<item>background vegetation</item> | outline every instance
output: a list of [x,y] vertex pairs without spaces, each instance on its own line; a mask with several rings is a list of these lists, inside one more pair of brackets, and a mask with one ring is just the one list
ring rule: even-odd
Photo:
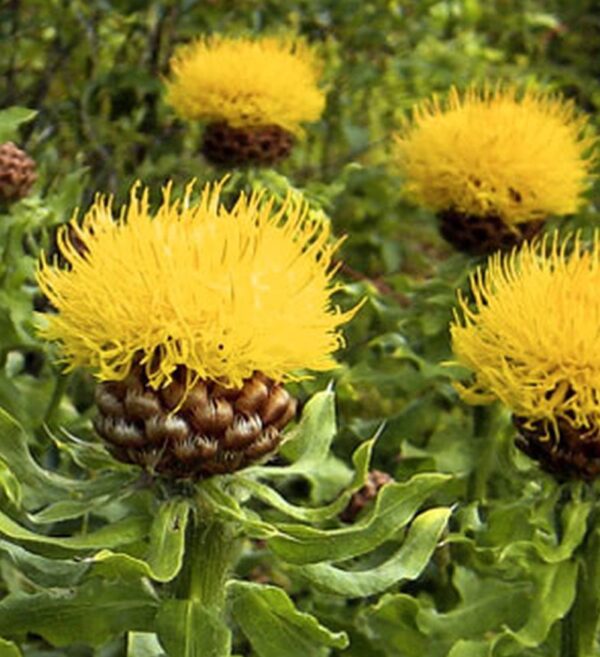
[[[38,163],[39,177],[34,194],[6,212],[0,227],[0,405],[25,428],[21,438],[42,465],[76,478],[91,467],[101,474],[108,464],[101,455],[80,454],[58,427],[91,442],[92,383],[83,372],[67,377],[59,372],[48,349],[34,335],[32,310],[44,309],[32,276],[40,247],[52,250],[55,226],[68,220],[76,207],[85,207],[98,191],[114,193],[117,205],[125,200],[132,182],[139,178],[157,190],[169,178],[180,188],[193,176],[202,183],[222,175],[199,155],[201,126],[182,123],[164,103],[161,87],[174,47],[202,33],[300,33],[317,46],[325,62],[327,111],[279,170],[235,172],[227,186],[232,191],[261,184],[281,195],[294,188],[332,221],[335,233],[348,236],[340,252],[346,286],[338,303],[349,306],[365,294],[369,301],[347,331],[348,346],[334,375],[339,417],[333,459],[311,478],[288,483],[288,495],[316,504],[329,500],[347,483],[352,452],[386,422],[374,452],[374,465],[402,482],[420,472],[450,475],[435,503],[456,505],[446,539],[419,580],[394,586],[385,595],[362,598],[322,592],[259,548],[240,568],[244,578],[263,577],[287,590],[302,610],[310,611],[331,628],[349,633],[351,647],[317,647],[304,654],[364,657],[479,657],[485,655],[597,655],[599,564],[588,559],[585,573],[573,566],[582,554],[596,554],[600,536],[588,530],[594,510],[592,488],[574,487],[567,494],[513,448],[514,431],[502,410],[465,407],[452,387],[448,329],[456,291],[477,261],[452,252],[437,234],[435,217],[402,198],[402,182],[388,164],[390,136],[413,103],[433,93],[483,80],[506,80],[548,88],[571,97],[600,128],[600,16],[595,0],[454,0],[450,1],[312,0],[282,2],[254,0],[157,1],[7,0],[0,9],[0,104],[35,109],[36,115],[24,115],[16,140]],[[0,637],[0,656],[15,657],[14,631],[27,657],[157,655],[140,637],[126,639],[118,627],[88,628],[82,618],[62,632],[41,622],[16,630],[1,620],[3,596],[64,588],[75,573],[33,578],[29,561],[0,539]],[[20,486],[10,450],[17,440],[5,425],[0,447],[0,492],[7,517],[31,522],[20,506]],[[598,185],[579,215],[555,223],[565,230],[598,227]],[[62,518],[47,528],[50,535],[79,530],[81,519]],[[296,386],[302,401],[328,384],[328,376]],[[372,559],[380,563],[392,548],[384,544]],[[239,638],[238,654],[258,654]],[[565,629],[568,610],[578,638]]]

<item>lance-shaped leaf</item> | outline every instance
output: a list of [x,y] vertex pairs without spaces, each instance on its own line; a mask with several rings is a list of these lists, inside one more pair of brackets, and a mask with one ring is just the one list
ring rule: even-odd
[[278,524],[279,533],[269,540],[269,547],[280,557],[289,563],[300,564],[319,563],[325,561],[343,561],[369,552],[388,539],[409,522],[426,499],[449,480],[450,476],[434,473],[417,474],[407,482],[388,484],[381,489],[372,510],[364,519],[349,527],[330,530],[323,530],[302,525]]
[[71,586],[79,582],[89,569],[89,565],[81,561],[69,558],[63,559],[52,559],[35,554],[18,545],[0,539],[0,556],[7,560],[25,575],[28,579],[42,587],[60,587]]
[[0,460],[0,489],[11,503],[16,506],[20,506],[22,498],[22,489],[18,480],[4,461]]
[[343,649],[348,646],[348,638],[344,632],[333,632],[324,627],[311,615],[297,610],[288,595],[281,589],[274,587],[245,582],[231,581],[228,586],[228,593],[234,617],[249,640],[255,652],[261,657],[321,657],[323,653],[323,647]]
[[95,572],[111,577],[117,576],[124,577],[147,577],[160,582],[166,582],[172,580],[179,572],[182,565],[185,546],[185,534],[190,511],[190,501],[183,499],[174,499],[165,502],[161,505],[152,524],[148,553],[146,559],[137,558],[127,554],[113,552],[109,550],[103,550],[89,560],[95,567]]
[[236,481],[260,500],[294,519],[310,523],[323,521],[335,517],[346,507],[352,495],[364,485],[368,471],[374,445],[378,435],[374,438],[361,444],[356,450],[353,456],[353,461],[355,472],[353,479],[349,487],[333,502],[325,506],[314,508],[295,505],[288,502],[273,488],[248,477],[238,475]]
[[[0,458],[8,467],[22,488],[24,504],[28,507],[41,507],[51,503],[63,502],[67,500],[90,500],[98,496],[120,492],[125,485],[133,481],[135,476],[132,472],[118,471],[105,473],[90,481],[73,480],[45,470],[34,460],[28,449],[24,430],[19,423],[0,407]],[[41,522],[46,521],[53,522],[56,515],[50,520],[42,516]],[[35,521],[38,517],[34,515],[31,519]],[[83,507],[80,516],[86,512]]]
[[310,564],[292,569],[301,576],[309,580],[317,588],[327,593],[341,595],[352,598],[370,596],[381,592],[402,580],[414,580],[421,574],[429,561],[447,524],[451,512],[449,508],[442,507],[429,510],[421,514],[414,520],[402,545],[394,555],[381,565],[371,569],[362,571],[344,570],[328,563]]
[[255,466],[247,469],[247,473],[270,479],[293,475],[300,475],[313,476],[318,472],[318,468],[327,458],[331,444],[336,432],[335,399],[333,391],[329,390],[316,393],[309,401],[304,408],[300,423],[289,435],[282,449],[282,453],[292,461],[291,465],[285,466]]
[[8,516],[0,512],[0,533],[13,539],[43,548],[45,553],[62,554],[66,552],[96,550],[130,544],[144,539],[149,533],[149,518],[145,516],[132,516],[111,524],[89,533],[61,538],[39,534],[23,527]]
[[29,595],[22,593],[11,593],[0,602],[0,634],[10,638],[17,638],[28,633],[38,634],[54,645],[61,646],[83,642],[93,645],[99,645],[115,635],[127,630],[151,631],[158,606],[154,593],[142,582],[106,581],[94,578],[73,589],[61,589]]

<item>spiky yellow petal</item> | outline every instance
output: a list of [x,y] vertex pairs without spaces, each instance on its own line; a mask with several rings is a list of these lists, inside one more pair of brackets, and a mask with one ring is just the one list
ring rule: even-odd
[[326,222],[308,219],[306,205],[289,199],[278,209],[260,193],[240,197],[230,211],[220,203],[221,183],[205,186],[199,200],[192,202],[192,184],[187,189],[182,201],[171,201],[171,184],[163,190],[163,203],[153,217],[149,209],[149,190],[133,186],[129,203],[114,220],[110,200],[98,197],[80,225],[75,219],[59,233],[59,249],[70,266],[63,270],[42,256],[37,275],[38,283],[58,313],[45,315],[44,337],[59,342],[63,360],[69,368],[88,365],[96,369],[101,380],[120,380],[127,376],[134,361],[141,362],[154,389],[168,384],[178,365],[200,378],[218,380],[226,385],[238,386],[257,370],[276,380],[292,379],[298,369],[327,370],[335,365],[332,354],[343,342],[337,328],[352,316],[332,306],[331,295],[335,290],[331,260],[334,249]]
[[183,118],[211,121],[223,121],[234,127],[276,125],[293,133],[300,133],[300,123],[317,120],[323,111],[325,100],[324,94],[318,87],[320,65],[313,50],[300,41],[272,38],[253,39],[213,36],[200,39],[177,50],[171,61],[172,76],[167,83],[167,100]]
[[498,88],[472,89],[462,95],[453,87],[444,103],[437,96],[416,107],[411,121],[396,139],[395,158],[406,180],[406,191],[417,202],[435,211],[454,210],[467,215],[484,216],[495,215],[510,225],[576,212],[589,177],[592,160],[589,154],[594,140],[585,134],[586,119],[576,113],[573,103],[543,93],[527,91],[520,95],[515,87]]
[[554,425],[561,417],[577,428],[598,425],[600,413],[600,240],[597,235],[591,248],[586,248],[577,237],[560,242],[556,234],[553,238],[527,245],[507,256],[493,255],[485,269],[478,269],[471,279],[472,306],[466,297],[459,295],[459,306],[451,330],[453,350],[459,363],[474,371],[474,383],[460,389],[464,400],[473,403],[485,403],[499,399],[517,415],[534,421],[545,420]]

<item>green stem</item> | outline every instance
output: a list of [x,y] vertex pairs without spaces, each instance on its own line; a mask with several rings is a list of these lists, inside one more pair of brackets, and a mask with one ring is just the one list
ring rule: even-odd
[[578,657],[579,653],[577,648],[576,631],[573,614],[573,608],[561,619],[561,632],[560,653],[560,657]]
[[226,584],[238,554],[238,546],[229,526],[213,519],[206,523],[202,522],[194,523],[192,534],[188,588],[188,597],[205,605],[222,609],[225,601]]
[[499,442],[499,436],[502,426],[500,420],[503,408],[498,404],[487,406],[475,406],[474,411],[474,438],[477,444],[477,460],[468,485],[468,499],[486,502],[487,484],[497,457],[497,450]]
[[60,405],[62,399],[66,391],[70,376],[62,373],[57,373],[53,390],[48,406],[45,413],[43,421],[45,425],[51,426],[52,423]]
[[226,584],[239,556],[240,548],[240,540],[235,534],[235,527],[217,518],[200,501],[190,524],[183,571],[178,583],[178,597],[195,601],[222,614],[225,604]]
[[[576,632],[576,618],[578,602],[576,593],[575,599],[570,609],[560,621],[560,650],[559,657],[579,657],[578,642]],[[566,483],[561,486],[559,495],[554,508],[554,523],[558,542],[562,543],[564,534],[563,519],[564,512],[567,506],[575,500],[581,501],[583,489],[580,481],[573,483]],[[582,548],[584,551],[586,539],[584,538]]]

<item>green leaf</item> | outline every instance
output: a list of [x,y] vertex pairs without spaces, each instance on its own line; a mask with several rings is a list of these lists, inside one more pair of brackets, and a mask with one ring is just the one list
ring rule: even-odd
[[193,600],[167,600],[161,607],[156,619],[156,630],[160,641],[169,657],[229,657],[231,653],[231,634],[220,613],[216,610],[207,607],[201,602]]
[[301,525],[277,524],[280,533],[269,540],[269,547],[280,557],[289,563],[298,564],[318,563],[324,561],[340,561],[352,558],[370,551],[388,539],[409,522],[424,501],[436,490],[450,480],[449,476],[436,473],[417,474],[409,482],[388,484],[381,489],[373,508],[367,516],[352,526],[330,530],[323,530]]
[[506,634],[514,639],[519,645],[531,648],[540,645],[546,638],[553,624],[567,614],[575,600],[578,565],[575,560],[569,560],[553,564],[528,563],[527,567],[536,582],[536,590],[532,598],[531,612],[527,615],[525,624],[516,632],[507,629]]
[[380,648],[388,655],[407,657],[446,657],[448,646],[440,646],[419,629],[417,621],[421,606],[420,601],[406,594],[384,596],[376,605],[366,608],[359,617],[359,626],[363,633],[371,639],[375,646]]
[[0,602],[0,634],[11,637],[18,637],[30,633],[38,634],[54,645],[61,646],[83,642],[98,646],[118,633],[131,630],[151,631],[158,606],[154,593],[142,582],[104,581],[95,578],[74,589],[54,590],[35,594],[11,593]]
[[381,565],[367,571],[350,571],[341,569],[326,563],[305,565],[300,568],[294,569],[298,574],[307,579],[317,588],[327,593],[341,595],[352,598],[369,596],[383,591],[401,580],[414,580],[420,575],[430,559],[446,526],[452,510],[448,508],[442,507],[429,510],[421,514],[413,521],[402,547],[389,559]]
[[577,628],[577,638],[581,657],[592,657],[599,653],[598,641],[600,626],[600,598],[598,594],[600,590],[600,532],[597,527],[593,529],[588,538],[582,556],[582,562],[579,576],[577,596],[574,609],[574,623]]
[[319,657],[323,654],[323,646],[342,649],[348,646],[348,638],[344,632],[333,632],[324,627],[311,615],[298,611],[286,593],[279,588],[246,582],[232,581],[228,584],[228,593],[234,617],[259,657]]
[[492,653],[493,647],[489,641],[485,640],[481,641],[460,640],[454,644],[447,657],[489,657]]
[[206,498],[206,503],[222,520],[233,521],[241,526],[248,537],[264,539],[279,534],[278,529],[272,524],[261,520],[257,514],[241,505],[235,497],[224,489],[227,480],[223,477],[213,477],[200,482],[197,488],[199,496]]
[[0,460],[0,489],[3,490],[8,500],[13,504],[18,507],[20,506],[22,498],[22,491],[21,486],[18,480],[11,471],[4,461]]
[[[132,482],[136,475],[130,472],[118,471],[104,473],[95,479],[88,481],[70,479],[45,470],[37,464],[27,448],[26,435],[22,426],[4,410],[0,408],[0,459],[5,462],[22,487],[24,502],[27,507],[44,507],[50,503],[64,502],[78,498],[88,500],[104,495],[111,494],[115,495],[121,492],[127,484]],[[75,506],[65,509],[64,505],[59,505],[58,510],[31,516],[32,521],[50,522],[66,511],[69,518],[75,511]],[[86,512],[85,503],[77,507],[79,516]]]
[[143,539],[147,536],[150,528],[148,518],[141,516],[132,516],[122,520],[103,527],[91,533],[59,538],[36,533],[23,527],[0,511],[0,533],[16,540],[56,549],[60,552],[69,551],[82,551],[107,548],[130,544]]
[[314,508],[303,507],[291,504],[284,499],[278,492],[271,487],[263,484],[243,475],[238,475],[235,480],[263,502],[291,517],[306,522],[318,522],[332,518],[339,514],[347,505],[352,495],[364,485],[368,471],[374,445],[378,435],[374,438],[361,444],[356,450],[353,456],[353,461],[355,472],[353,479],[348,489],[332,503],[322,507]]
[[304,408],[299,425],[290,432],[281,450],[282,454],[291,460],[293,464],[286,466],[257,466],[246,469],[246,474],[268,479],[286,477],[294,474],[312,476],[318,469],[319,465],[325,461],[329,453],[331,444],[336,432],[335,397],[332,391],[328,390],[317,393],[309,400]]
[[50,475],[34,461],[26,445],[26,437],[22,426],[4,410],[0,408],[0,457],[8,466],[12,473],[24,488],[25,502],[32,506],[41,506],[53,501],[66,498],[66,492],[70,490],[71,481],[57,475]]
[[33,514],[28,514],[28,519],[37,524],[52,524],[81,517],[105,506],[112,497],[108,495],[103,495],[89,500],[62,500],[49,505],[40,512]]
[[107,549],[103,549],[86,560],[92,565],[95,575],[110,578],[137,579],[144,577],[154,579],[152,570],[147,562],[140,558],[135,557],[125,553],[116,552]]
[[173,499],[162,504],[152,525],[150,536],[150,545],[147,559],[151,569],[153,578],[161,582],[167,582],[174,578],[179,572],[182,566],[185,547],[185,538],[187,523],[191,509],[189,500],[183,499]]
[[556,563],[571,558],[583,541],[587,530],[588,518],[592,509],[592,503],[578,501],[567,504],[562,514],[562,538],[560,542],[556,541],[554,532],[550,533],[546,532],[538,532],[533,541],[516,541],[509,543],[502,553],[502,559],[526,557],[535,551],[538,557],[548,563]]
[[20,125],[33,119],[36,115],[38,111],[15,106],[0,111],[0,142],[12,140],[16,140],[18,136],[18,129]]
[[70,586],[79,582],[90,566],[80,560],[66,559],[62,560],[43,557],[32,553],[20,546],[0,539],[0,554],[22,572],[27,578],[41,586],[50,587]]
[[22,654],[18,647],[12,642],[5,640],[0,637],[0,657],[22,657]]
[[127,657],[167,657],[157,638],[156,634],[143,632],[129,632],[127,638]]
[[454,576],[454,584],[462,599],[460,604],[450,611],[442,614],[431,608],[421,610],[417,618],[419,628],[426,634],[452,643],[461,639],[479,639],[486,633],[508,626],[517,627],[530,613],[532,586],[529,581],[518,581],[510,582],[491,577],[480,577],[474,572],[457,565]]
[[145,560],[126,554],[113,552],[105,549],[94,555],[92,559],[96,573],[111,577],[117,576],[126,578],[135,577],[147,577],[160,582],[166,582],[172,580],[179,572],[182,565],[185,547],[185,533],[190,510],[190,504],[189,500],[175,499],[163,503],[159,509],[150,531],[150,542],[148,554]]

